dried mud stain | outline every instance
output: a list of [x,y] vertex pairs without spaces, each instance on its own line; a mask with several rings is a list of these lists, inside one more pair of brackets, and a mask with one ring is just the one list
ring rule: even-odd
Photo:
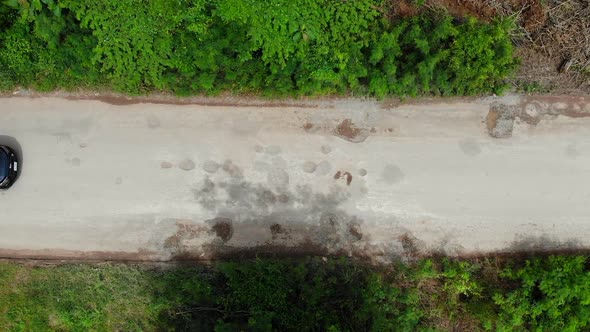
[[182,248],[185,241],[191,240],[199,237],[206,233],[207,229],[202,226],[193,224],[189,219],[188,221],[182,221],[176,222],[177,231],[174,234],[165,239],[164,244],[164,248],[171,249],[178,249]]
[[232,220],[228,218],[216,218],[212,220],[214,223],[211,229],[223,242],[227,242],[231,239],[233,235],[233,231]]
[[345,119],[340,123],[338,124],[334,130],[334,134],[339,137],[350,142],[355,143],[360,143],[364,141],[369,135],[369,130],[357,127],[352,121],[351,119]]
[[337,135],[345,137],[349,139],[353,139],[359,135],[361,131],[358,127],[357,129],[353,123],[352,123],[351,119],[344,119],[336,128],[336,133]]
[[270,229],[272,242],[273,244],[277,245],[282,241],[287,241],[284,243],[288,243],[293,244],[293,238],[290,233],[290,229],[285,228],[285,227],[278,223],[274,223],[268,228]]
[[411,257],[415,257],[419,255],[419,250],[416,237],[409,233],[404,233],[397,238],[400,242],[402,246],[404,252],[407,256]]
[[[266,183],[254,183],[243,177],[234,177],[224,172],[226,178],[214,183],[208,176],[204,178],[205,188],[215,188],[215,190],[195,189],[195,200],[213,213],[218,213],[218,217],[205,221],[206,232],[201,241],[184,242],[172,255],[179,259],[206,259],[232,256],[239,257],[253,253],[275,255],[296,254],[301,252],[332,253],[341,251],[349,255],[362,255],[373,244],[365,243],[370,238],[361,228],[363,221],[339,207],[350,198],[350,193],[342,186],[332,186],[328,192],[313,192],[311,185],[299,185],[294,187],[272,188]],[[341,181],[349,183],[352,179],[350,172],[340,171]],[[174,238],[167,242],[178,245],[180,241]]]
[[509,105],[495,103],[490,106],[489,112],[486,117],[486,125],[488,132],[491,137],[498,138],[508,138],[512,136],[513,129],[515,117],[518,117],[518,112],[517,107]]
[[496,126],[497,120],[498,120],[500,116],[500,112],[498,110],[494,109],[490,109],[485,119],[486,125],[488,132],[492,132]]
[[270,229],[271,233],[273,236],[274,237],[278,234],[280,234],[284,232],[284,230],[282,226],[280,224],[276,223],[272,225],[271,224]]
[[557,115],[561,115],[572,118],[581,118],[590,117],[590,98],[585,96],[537,96],[533,97],[524,98],[520,104],[521,112],[519,116],[527,116],[526,109],[530,106],[534,106],[537,116],[548,114]]
[[343,178],[347,179],[346,180],[347,185],[350,185],[352,181],[353,177],[350,173],[346,171],[345,172],[337,171],[333,178],[336,180]]
[[506,138],[511,137],[515,120],[520,120],[529,125],[536,126],[549,115],[551,119],[557,116],[563,116],[571,118],[583,118],[590,117],[590,102],[589,98],[576,96],[569,97],[565,96],[536,96],[523,98],[519,105],[508,105],[496,103],[492,104],[485,119],[486,127],[490,136],[496,138]]
[[352,237],[358,241],[360,241],[363,237],[363,233],[362,233],[359,225],[355,224],[351,225],[350,225],[348,229],[349,233]]

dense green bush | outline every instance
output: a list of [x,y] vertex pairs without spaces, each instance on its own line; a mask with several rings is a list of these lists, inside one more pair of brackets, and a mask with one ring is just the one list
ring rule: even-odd
[[494,296],[494,302],[499,306],[500,314],[496,330],[505,331],[521,330],[544,331],[575,331],[588,330],[590,326],[590,273],[587,266],[587,257],[571,257],[555,256],[547,259],[534,259],[526,262],[525,267],[508,267],[501,273],[502,277],[519,282],[519,287],[505,294],[499,293]]
[[502,91],[504,79],[515,67],[509,35],[512,25],[511,20],[484,24],[471,19],[458,21],[447,15],[424,14],[411,18],[387,20],[384,14],[388,9],[383,0],[273,0],[104,0],[10,0],[0,6],[0,70],[2,90],[18,85],[44,90],[81,87],[108,88],[129,93],[145,93],[153,90],[172,91],[180,94],[215,93],[222,91],[249,92],[277,95],[306,95],[355,93],[379,96],[433,94],[442,95],[471,94]]

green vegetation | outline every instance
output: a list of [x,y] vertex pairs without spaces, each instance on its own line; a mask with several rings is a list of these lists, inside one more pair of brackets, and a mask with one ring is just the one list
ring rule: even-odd
[[531,94],[536,93],[546,93],[552,90],[548,87],[547,87],[536,81],[529,81],[519,80],[514,83],[514,84],[516,88],[516,91],[522,93],[527,93]]
[[0,91],[22,86],[45,91],[61,88],[109,89],[134,94],[156,91],[170,91],[181,95],[202,93],[213,94],[225,91],[276,96],[341,94],[414,96],[423,94],[446,95],[467,95],[503,91],[505,79],[517,65],[509,35],[514,25],[510,20],[496,21],[490,24],[481,23],[472,18],[457,20],[447,14],[431,13],[408,18],[389,18],[387,14],[394,3],[383,0],[273,0],[103,0],[8,0],[0,4]]
[[5,331],[173,331],[414,331],[418,330],[577,331],[588,329],[590,321],[590,271],[587,258],[579,256],[553,256],[526,260],[485,259],[476,261],[459,261],[447,259],[427,259],[407,264],[401,262],[385,268],[375,268],[347,259],[331,259],[310,258],[295,260],[258,259],[253,261],[223,262],[208,266],[153,268],[123,264],[69,265],[38,268],[0,262],[0,330]]

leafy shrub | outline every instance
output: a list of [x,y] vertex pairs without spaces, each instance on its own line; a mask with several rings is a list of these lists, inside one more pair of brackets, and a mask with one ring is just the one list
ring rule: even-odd
[[552,256],[547,259],[535,259],[526,261],[524,267],[507,267],[502,273],[502,277],[519,283],[518,287],[506,293],[497,293],[493,299],[499,309],[499,318],[497,322],[497,330],[502,331],[524,330],[541,331],[574,331],[587,330],[590,325],[590,273],[586,267],[587,259],[583,257]]
[[421,305],[420,300],[420,293],[418,287],[402,287],[398,280],[389,280],[380,275],[376,274],[370,276],[363,298],[365,304],[357,315],[370,322],[371,331],[414,331],[419,327],[422,320],[427,314]]
[[[13,7],[0,7],[13,18],[12,24],[6,24],[0,34],[0,75],[12,82],[11,86],[17,85],[28,86],[44,91],[52,90],[58,88],[98,87],[101,81],[95,68],[90,61],[96,40],[91,36],[90,31],[80,27],[73,14],[67,9],[62,9],[56,2],[49,0],[42,2],[38,0],[29,2],[25,1],[20,2],[12,1],[7,2]],[[4,89],[11,88],[7,85]]]

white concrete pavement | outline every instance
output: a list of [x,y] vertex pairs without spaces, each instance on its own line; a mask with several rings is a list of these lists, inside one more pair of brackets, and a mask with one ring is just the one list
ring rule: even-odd
[[[563,112],[541,116],[537,125],[515,119],[512,137],[500,139],[489,136],[485,121],[493,98],[466,102],[405,105],[388,108],[373,101],[343,100],[309,103],[303,107],[269,107],[143,104],[118,106],[95,100],[13,97],[0,100],[0,139],[16,139],[22,151],[22,174],[13,187],[0,194],[0,256],[9,257],[167,260],[177,258],[207,258],[244,251],[347,253],[386,259],[393,255],[439,252],[458,255],[541,248],[552,249],[573,249],[590,247],[590,118],[565,116],[568,110],[583,112],[590,105],[585,98],[527,103]],[[517,95],[498,100],[512,105],[523,102]],[[337,132],[355,137],[346,139],[338,136]]]

